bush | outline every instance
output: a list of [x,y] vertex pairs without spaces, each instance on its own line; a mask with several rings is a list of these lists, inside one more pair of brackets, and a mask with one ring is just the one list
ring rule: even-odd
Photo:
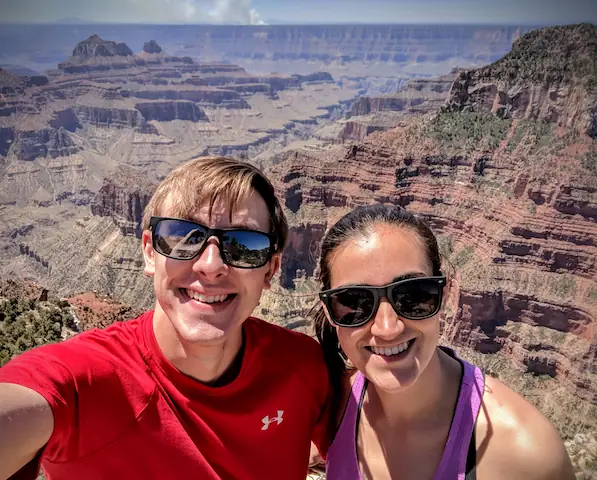
[[69,309],[62,307],[63,303],[55,302],[41,302],[34,300],[5,300],[0,306],[0,366],[4,365],[13,357],[31,348],[49,343],[60,342],[63,328],[71,324],[73,320]]
[[489,113],[463,112],[451,112],[445,111],[438,114],[427,126],[424,133],[445,146],[455,148],[461,151],[471,152],[481,145],[491,150],[496,150],[505,138],[512,123],[511,119],[503,119]]
[[581,162],[583,167],[592,173],[597,175],[597,149],[594,142],[589,150],[582,158]]

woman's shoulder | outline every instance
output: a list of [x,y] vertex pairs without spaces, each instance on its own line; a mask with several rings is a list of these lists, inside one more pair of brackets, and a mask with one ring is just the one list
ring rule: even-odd
[[498,380],[488,376],[486,380],[482,406],[477,424],[477,463],[480,478],[488,479],[493,478],[563,480],[575,478],[567,452],[556,428],[528,401]]

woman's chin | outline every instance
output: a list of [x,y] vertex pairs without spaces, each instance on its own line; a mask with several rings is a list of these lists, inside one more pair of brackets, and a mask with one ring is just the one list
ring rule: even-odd
[[371,383],[379,390],[388,393],[400,393],[410,388],[416,382],[417,378],[416,372],[401,372],[387,371],[383,372],[376,371],[368,373],[366,371],[365,374]]

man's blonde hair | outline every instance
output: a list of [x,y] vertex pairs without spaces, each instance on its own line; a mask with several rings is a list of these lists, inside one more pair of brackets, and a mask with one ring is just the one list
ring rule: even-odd
[[168,216],[191,219],[199,206],[208,201],[210,217],[216,202],[220,199],[226,199],[229,203],[231,217],[240,202],[247,198],[252,188],[262,197],[268,208],[270,220],[270,232],[276,235],[276,252],[282,251],[286,243],[288,234],[288,224],[282,208],[271,183],[259,169],[248,163],[225,157],[214,156],[196,158],[185,163],[176,168],[163,180],[154,193],[144,211],[142,225],[144,230],[149,229],[150,217],[163,215],[162,209],[165,201],[170,196],[172,201]]

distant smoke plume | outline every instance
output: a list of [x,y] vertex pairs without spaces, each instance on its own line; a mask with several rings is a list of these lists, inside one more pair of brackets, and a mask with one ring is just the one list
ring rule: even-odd
[[251,0],[215,0],[215,5],[209,14],[214,21],[224,23],[236,23],[254,25],[264,25],[265,23],[258,12],[253,8],[251,8]]

